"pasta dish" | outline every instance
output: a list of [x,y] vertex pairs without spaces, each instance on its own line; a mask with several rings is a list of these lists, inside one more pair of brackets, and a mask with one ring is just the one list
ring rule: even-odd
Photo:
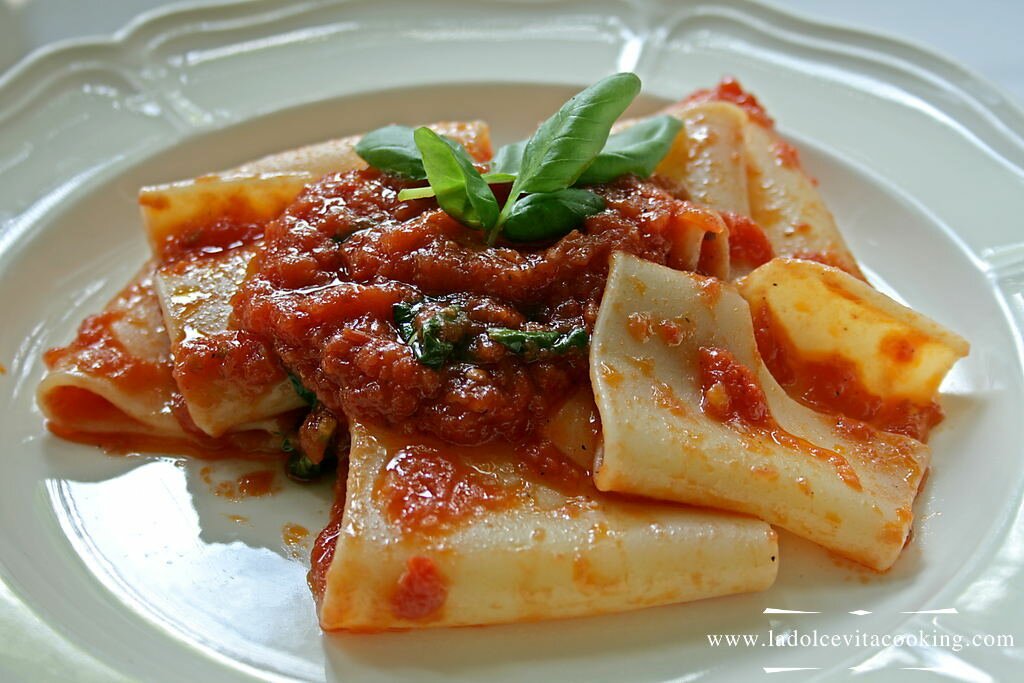
[[777,576],[777,526],[880,573],[895,563],[911,532],[914,501],[929,469],[928,432],[942,420],[938,386],[955,362],[969,352],[966,340],[876,290],[868,283],[794,147],[782,137],[758,100],[729,78],[641,120],[621,118],[641,89],[638,77],[625,72],[603,79],[569,99],[526,140],[492,149],[488,125],[476,120],[383,128],[266,157],[226,171],[142,189],[138,198],[152,257],[103,311],[86,319],[68,345],[48,351],[38,401],[55,436],[120,451],[277,460],[293,480],[334,477],[337,503],[313,550],[309,580],[323,628],[361,631],[502,623],[598,614],[767,589]]

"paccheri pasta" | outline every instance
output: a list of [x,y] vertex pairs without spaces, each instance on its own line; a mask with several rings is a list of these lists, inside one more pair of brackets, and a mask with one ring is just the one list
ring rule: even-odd
[[54,434],[117,449],[217,457],[279,458],[295,480],[336,475],[337,502],[312,554],[310,581],[323,629],[370,630],[488,624],[597,614],[766,589],[778,573],[777,525],[878,571],[893,566],[911,530],[913,503],[930,464],[927,433],[941,418],[938,385],[968,347],[964,340],[870,287],[815,186],[760,104],[732,79],[694,94],[653,117],[616,122],[641,87],[633,74],[616,74],[580,92],[525,140],[494,150],[483,122],[443,123],[412,129],[398,125],[275,155],[217,174],[141,190],[139,201],[153,257],[102,312],[85,320],[71,344],[48,352],[38,400]]

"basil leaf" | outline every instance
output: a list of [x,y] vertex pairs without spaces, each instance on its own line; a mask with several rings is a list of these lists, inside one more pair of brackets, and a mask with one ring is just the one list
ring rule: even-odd
[[529,360],[538,360],[544,352],[548,354],[561,355],[574,350],[586,349],[589,342],[589,336],[585,328],[577,327],[568,332],[546,331],[525,331],[506,328],[489,328],[487,334],[490,339],[501,344],[514,353],[525,356]]
[[572,97],[551,117],[541,124],[525,146],[520,171],[511,194],[517,197],[517,192],[551,192],[571,186],[603,148],[612,126],[640,91],[640,79],[633,73],[620,73],[603,79]]
[[606,207],[603,197],[587,190],[569,188],[554,192],[531,194],[519,200],[512,209],[505,222],[503,229],[505,235],[508,239],[516,241],[532,241],[560,237],[580,225],[586,217],[600,212]]
[[416,331],[415,324],[416,313],[418,306],[411,305],[406,303],[394,303],[392,309],[394,323],[401,339],[404,343],[409,343]]
[[295,374],[289,374],[289,380],[298,397],[311,407],[316,407],[319,403],[316,394],[312,391],[308,389],[302,384],[300,379]]
[[522,140],[500,147],[491,160],[491,170],[495,173],[505,173],[515,175],[519,173],[521,168],[523,155],[528,140]]
[[668,115],[657,117],[640,122],[621,132],[611,135],[600,153],[577,180],[577,184],[596,184],[609,182],[621,176],[630,174],[645,178],[650,176],[658,164],[669,151],[682,125],[680,120]]
[[465,314],[461,309],[455,306],[447,306],[429,318],[421,325],[417,325],[417,318],[424,302],[415,304],[395,303],[392,309],[394,322],[400,337],[411,349],[415,358],[422,364],[435,369],[444,365],[456,350],[456,344],[462,341],[463,333],[461,329],[466,321]]
[[324,469],[322,464],[315,464],[298,450],[292,450],[286,464],[286,474],[293,480],[304,483],[313,481],[319,478],[322,474]]
[[415,143],[413,129],[407,126],[391,125],[370,132],[364,135],[355,146],[355,152],[371,166],[385,172],[416,180],[422,180],[427,178],[420,151]]
[[454,350],[454,344],[443,338],[446,323],[452,321],[442,313],[431,317],[423,325],[413,343],[413,351],[419,361],[428,367],[437,368],[442,367]]
[[[434,197],[435,193],[434,188],[428,187],[407,188],[400,191],[397,198],[401,201]],[[486,183],[491,184],[501,184],[513,182],[515,179],[515,175],[504,173],[486,173],[481,176]]]
[[436,196],[433,188],[429,186],[425,187],[407,188],[400,191],[397,197],[399,201],[406,201],[416,199],[428,198]]
[[[519,172],[496,224],[497,228],[502,227],[511,213],[521,194],[552,192],[572,186],[604,146],[614,121],[622,114],[641,89],[641,81],[634,73],[619,73],[601,80],[572,97],[551,117],[543,122],[525,146]],[[488,242],[492,245],[497,236],[497,229],[488,236]]]
[[569,332],[562,335],[551,345],[550,351],[559,354],[567,353],[572,350],[579,350],[586,349],[589,344],[589,335],[584,327],[575,328]]
[[482,175],[483,179],[489,184],[503,184],[515,182],[516,176],[514,173],[502,172],[493,171]]
[[472,160],[462,146],[439,135],[425,126],[414,131],[415,143],[421,153],[428,180],[435,193],[438,204],[446,213],[467,226],[486,230],[494,226],[498,219],[500,208],[494,194],[474,166]]

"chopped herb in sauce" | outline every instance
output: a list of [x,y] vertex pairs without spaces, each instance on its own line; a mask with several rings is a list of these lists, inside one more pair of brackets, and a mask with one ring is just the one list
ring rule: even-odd
[[400,303],[393,305],[394,322],[401,338],[411,349],[417,360],[424,365],[435,369],[443,366],[453,355],[465,336],[465,331],[468,321],[464,311],[453,305],[443,307],[424,321],[419,320],[425,301],[412,304]]
[[290,479],[300,482],[312,482],[319,478],[323,473],[325,463],[315,464],[298,450],[293,450],[290,454],[286,466],[286,472]]
[[579,327],[568,332],[548,331],[527,331],[502,328],[490,328],[487,333],[490,339],[501,344],[514,353],[521,355],[528,359],[535,359],[549,355],[561,355],[576,350],[582,350],[587,348],[589,341],[589,336],[585,328]]
[[319,403],[315,393],[305,387],[299,379],[298,377],[293,374],[289,374],[289,379],[297,395],[308,405],[315,408]]

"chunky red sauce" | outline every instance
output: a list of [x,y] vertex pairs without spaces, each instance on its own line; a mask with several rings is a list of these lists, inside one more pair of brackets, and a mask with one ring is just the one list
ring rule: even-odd
[[[311,187],[278,219],[267,226],[263,248],[254,260],[250,277],[234,303],[240,325],[271,343],[281,358],[332,411],[414,432],[430,433],[457,444],[479,444],[501,437],[522,443],[571,389],[588,382],[587,356],[583,352],[529,362],[486,336],[487,327],[566,330],[593,326],[607,276],[610,253],[619,249],[658,263],[669,262],[680,223],[692,222],[692,205],[671,196],[654,184],[629,178],[594,189],[606,198],[607,210],[588,219],[582,231],[575,231],[548,246],[486,248],[482,233],[460,225],[427,200],[398,202],[403,182],[370,169],[329,176]],[[435,369],[420,363],[401,339],[393,319],[393,304],[425,300],[419,322],[453,306],[466,313],[457,330],[463,359]]]
[[701,407],[704,412],[722,422],[739,421],[754,426],[763,427],[769,425],[772,421],[766,398],[751,370],[737,361],[729,351],[720,348],[700,347],[699,353],[702,393]]
[[383,502],[388,519],[408,532],[430,532],[442,530],[451,524],[483,510],[496,510],[507,506],[515,494],[495,474],[478,469],[463,459],[444,450],[424,445],[412,445],[401,449],[390,459],[380,477],[376,492]]
[[186,257],[192,257],[216,254],[251,243],[262,234],[263,222],[254,220],[243,215],[234,215],[228,214],[215,221],[198,224],[194,230],[186,230],[169,237],[159,247],[159,257],[165,261],[173,261]]
[[[154,386],[167,385],[170,381],[170,362],[149,362],[129,353],[118,338],[112,326],[126,315],[121,311],[107,311],[87,317],[82,323],[75,338],[66,346],[47,350],[43,357],[48,368],[52,369],[61,362],[67,360],[72,361],[77,369],[87,374],[110,379],[127,393],[143,392]],[[144,296],[144,291],[132,291],[141,285],[134,285],[121,295],[129,297]]]
[[[254,242],[262,233],[265,220],[260,209],[241,191],[222,197],[216,208],[216,216],[211,216],[209,211],[199,215],[192,224],[176,228],[172,234],[157,236],[156,254],[161,263],[219,253]],[[167,196],[142,193],[139,198],[140,206],[162,212],[170,207]],[[204,178],[200,178],[195,182],[202,183]]]
[[[871,425],[883,431],[901,434],[924,441],[931,429],[941,422],[944,413],[938,403],[917,404],[906,399],[886,400],[870,392],[861,382],[855,364],[840,357],[809,359],[800,354],[792,340],[766,307],[762,306],[754,312],[755,335],[760,353],[771,373],[790,395],[815,410],[835,415],[842,415]],[[900,336],[891,340],[887,349],[895,360],[907,362],[913,358],[913,341]]]
[[704,89],[698,90],[685,99],[686,103],[695,103],[709,101],[722,101],[729,102],[738,106],[745,110],[752,120],[766,127],[774,127],[774,122],[755,96],[745,91],[737,80],[732,77],[725,77],[714,89]]
[[343,517],[346,500],[347,470],[347,464],[344,462],[339,465],[335,486],[335,497],[330,514],[330,518],[328,523],[315,540],[311,554],[311,567],[307,577],[307,582],[318,604],[322,602],[327,583],[327,577],[335,552],[343,521]]
[[731,263],[744,265],[748,268],[753,269],[771,260],[774,256],[773,248],[763,230],[751,218],[731,212],[723,212],[722,216],[728,226],[729,254]]
[[391,610],[396,617],[409,620],[424,620],[436,615],[442,608],[447,598],[448,588],[447,580],[437,567],[433,560],[428,557],[415,556],[408,559],[406,570],[400,577],[391,596]]
[[844,483],[858,491],[862,488],[858,475],[845,458],[836,452],[819,447],[782,429],[772,416],[765,396],[752,370],[741,363],[727,349],[714,347],[700,347],[699,352],[699,366],[702,391],[701,409],[715,419],[768,438],[780,446],[806,453],[831,465]]
[[241,390],[255,397],[262,396],[286,378],[286,374],[279,361],[263,341],[245,331],[226,330],[218,333],[186,339],[176,346],[173,375],[181,390],[192,397],[208,396],[209,400],[215,401],[219,400],[220,389]]

